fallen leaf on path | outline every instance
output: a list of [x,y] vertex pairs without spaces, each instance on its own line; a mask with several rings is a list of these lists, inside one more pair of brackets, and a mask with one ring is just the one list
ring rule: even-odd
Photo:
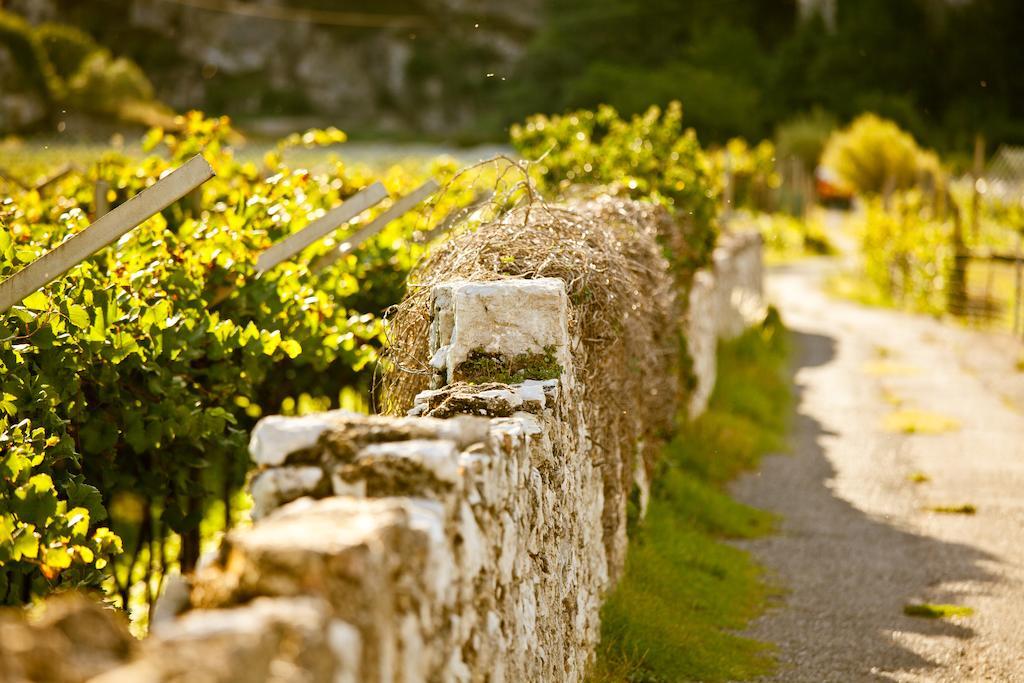
[[961,505],[934,506],[927,509],[931,510],[929,511],[946,514],[959,514],[972,515],[977,512],[977,508],[972,504],[963,504]]
[[885,360],[865,362],[862,368],[866,374],[874,376],[904,376],[917,374],[921,372],[921,368],[912,365]]
[[904,606],[903,610],[905,615],[912,616],[930,618],[943,618],[957,616],[969,616],[973,614],[974,610],[969,607],[946,604],[910,603]]
[[959,421],[953,418],[940,414],[917,409],[904,409],[893,412],[884,418],[884,428],[888,431],[910,434],[939,434],[959,429],[961,425]]

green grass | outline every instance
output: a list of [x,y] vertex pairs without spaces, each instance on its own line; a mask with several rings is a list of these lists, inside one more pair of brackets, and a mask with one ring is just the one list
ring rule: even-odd
[[763,611],[773,593],[760,568],[747,553],[723,542],[727,539],[753,538],[773,531],[774,516],[732,500],[723,490],[724,484],[742,471],[756,466],[762,454],[783,449],[791,396],[786,367],[788,352],[785,332],[774,313],[765,325],[720,348],[718,382],[707,413],[683,429],[665,449],[646,518],[632,533],[625,574],[602,610],[602,641],[591,681],[719,681],[749,679],[771,671],[774,662],[772,646],[735,634]]

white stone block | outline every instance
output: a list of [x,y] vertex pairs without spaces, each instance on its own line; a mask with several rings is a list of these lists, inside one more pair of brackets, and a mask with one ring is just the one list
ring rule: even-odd
[[379,443],[364,447],[357,456],[357,461],[365,459],[380,459],[384,460],[403,459],[415,462],[433,475],[437,480],[456,485],[460,480],[459,453],[452,441],[442,440],[427,440],[415,439],[413,440]]
[[570,375],[571,362],[568,329],[568,301],[564,283],[556,278],[506,280],[490,282],[453,282],[436,285],[433,294],[433,319],[430,339],[433,366],[444,371],[448,382],[453,381],[455,369],[475,351],[511,357],[526,353],[544,353],[547,348],[553,349],[556,360],[563,368],[563,376]]
[[335,410],[303,416],[291,417],[277,415],[264,418],[257,423],[251,435],[249,449],[252,460],[257,464],[273,466],[282,465],[289,454],[309,448],[315,445],[321,434],[332,429],[341,420],[360,416],[350,411]]
[[321,468],[313,466],[287,467],[268,469],[254,477],[249,488],[253,501],[252,516],[254,520],[262,518],[281,505],[313,492],[323,480],[324,474]]

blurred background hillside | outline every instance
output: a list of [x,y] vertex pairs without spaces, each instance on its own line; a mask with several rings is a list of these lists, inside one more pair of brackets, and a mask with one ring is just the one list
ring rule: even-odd
[[847,120],[867,109],[894,120],[930,147],[967,155],[978,132],[992,144],[1024,142],[1024,51],[1019,48],[1024,6],[1019,0],[465,0],[380,0],[373,2],[301,0],[0,0],[0,133],[64,133],[87,136],[124,123],[154,124],[174,111],[193,109],[234,116],[244,130],[277,134],[310,125],[337,125],[361,137],[431,138],[463,142],[507,139],[507,125],[528,115],[607,103],[630,115],[653,103],[684,102],[686,121],[710,144],[738,135],[753,139],[771,136],[781,127],[792,136]]

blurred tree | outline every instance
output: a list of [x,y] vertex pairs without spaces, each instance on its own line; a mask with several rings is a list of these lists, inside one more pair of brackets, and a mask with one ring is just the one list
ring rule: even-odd
[[555,111],[607,102],[630,114],[650,104],[682,99],[689,120],[706,140],[721,142],[733,135],[760,136],[797,113],[818,107],[845,121],[870,110],[891,119],[931,145],[946,149],[967,148],[978,130],[994,141],[1024,142],[1024,51],[1019,49],[1019,31],[1024,25],[1024,4],[1016,0],[864,0],[836,2],[834,21],[827,27],[820,12],[799,12],[797,1],[771,2],[759,0],[547,0],[545,20],[522,63],[517,83],[505,87],[503,104],[512,120],[533,111]]

